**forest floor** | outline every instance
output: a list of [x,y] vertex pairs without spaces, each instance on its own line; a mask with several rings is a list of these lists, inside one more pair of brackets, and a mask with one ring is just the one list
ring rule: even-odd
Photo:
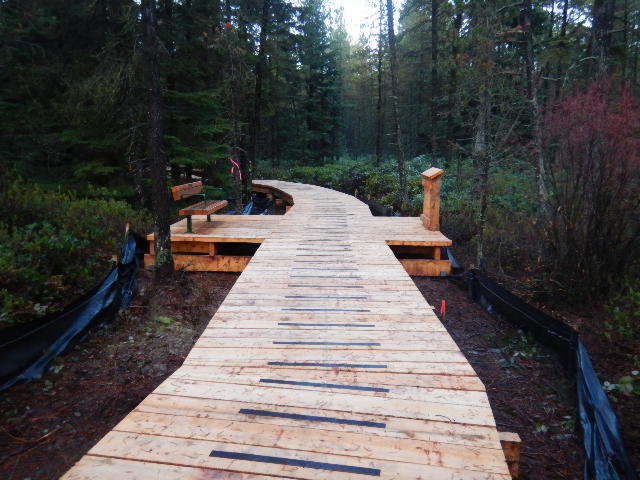
[[[177,272],[171,282],[155,288],[147,271],[141,274],[141,293],[115,323],[96,331],[84,342],[58,360],[53,369],[40,380],[14,387],[0,396],[0,478],[8,480],[56,480],[147,395],[179,366],[237,278],[235,274]],[[488,314],[453,283],[443,279],[413,278],[430,304],[439,304],[441,299],[447,300],[448,312],[444,323],[484,383],[500,430],[519,433],[523,441],[520,479],[581,479],[582,447],[575,429],[577,415],[572,382],[552,352],[541,347],[507,323]]]
[[237,279],[238,274],[220,273],[194,273],[176,272],[171,280],[159,288],[153,285],[149,272],[142,270],[140,274],[140,293],[126,310],[111,324],[96,330],[83,342],[55,361],[52,371],[41,379],[13,387],[0,395],[0,478],[7,480],[56,480],[63,474],[167,377],[178,368]]
[[446,300],[447,312],[443,323],[485,385],[499,432],[517,432],[522,441],[520,480],[582,479],[583,449],[576,426],[578,422],[574,383],[555,354],[506,321],[490,314],[469,298],[467,293],[446,279],[414,277],[415,282],[425,298],[433,305],[440,305],[441,300]]

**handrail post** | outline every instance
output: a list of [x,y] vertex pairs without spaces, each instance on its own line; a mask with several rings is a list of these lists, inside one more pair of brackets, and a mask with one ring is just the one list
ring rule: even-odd
[[424,227],[428,230],[433,231],[438,231],[440,227],[439,221],[440,209],[440,202],[441,176],[445,171],[436,167],[432,167],[421,173],[424,196],[423,207],[423,211],[420,217]]

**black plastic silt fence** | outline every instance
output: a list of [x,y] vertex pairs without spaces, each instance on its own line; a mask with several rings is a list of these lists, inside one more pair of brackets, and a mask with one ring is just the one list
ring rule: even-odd
[[618,421],[614,412],[593,368],[587,351],[575,330],[558,320],[533,307],[494,282],[477,269],[472,269],[456,278],[465,282],[473,299],[489,311],[499,314],[509,321],[534,334],[538,340],[552,347],[575,368],[577,395],[585,455],[584,480],[638,480],[637,474],[625,450]]
[[137,288],[136,273],[138,266],[138,259],[136,255],[136,236],[129,234],[123,246],[119,262],[104,279],[101,284],[66,308],[63,312],[50,315],[31,322],[0,330],[0,392],[20,381],[36,378],[43,373],[54,358],[82,339],[89,327],[110,321],[120,308],[126,307],[134,296]]

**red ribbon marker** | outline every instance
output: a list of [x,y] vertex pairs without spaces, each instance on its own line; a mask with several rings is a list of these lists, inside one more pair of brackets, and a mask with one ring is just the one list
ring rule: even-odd
[[229,157],[228,159],[231,164],[231,168],[230,173],[233,177],[238,176],[240,181],[242,181],[242,172],[240,166],[233,158]]

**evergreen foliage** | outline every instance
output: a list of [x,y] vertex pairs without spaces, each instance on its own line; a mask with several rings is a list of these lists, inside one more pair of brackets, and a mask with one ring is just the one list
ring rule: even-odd
[[[344,19],[323,0],[164,0],[158,4],[159,65],[165,149],[173,184],[203,177],[206,184],[224,188],[223,196],[244,202],[254,175],[280,175],[352,190],[356,184],[379,201],[415,214],[417,206],[414,173],[433,163],[447,169],[444,209],[455,220],[454,236],[476,246],[476,264],[505,273],[494,248],[507,249],[519,242],[532,247],[531,257],[548,259],[549,265],[527,265],[533,271],[551,274],[564,266],[549,259],[575,257],[571,247],[558,246],[549,225],[557,225],[555,211],[567,209],[552,178],[567,183],[573,170],[553,150],[553,141],[579,151],[560,131],[549,130],[556,107],[588,90],[591,83],[609,77],[608,103],[625,83],[631,99],[638,91],[640,17],[637,0],[613,3],[606,0],[525,0],[515,3],[504,0],[419,0],[402,2],[393,37],[389,35],[388,1],[378,0],[369,30],[356,40],[347,36]],[[54,0],[0,1],[0,167],[41,185],[44,190],[74,190],[81,198],[125,198],[137,206],[149,207],[152,171],[147,153],[147,84],[144,75],[141,3],[134,0],[87,2]],[[244,186],[229,175],[229,156],[242,165]],[[598,291],[605,292],[624,269],[615,267]],[[575,279],[554,276],[564,292],[576,288]],[[516,186],[521,193],[505,203],[503,189]],[[397,197],[402,188],[404,156],[406,160],[407,198]],[[397,52],[397,75],[392,76],[391,39]],[[549,240],[526,242],[517,231]],[[507,204],[512,218],[522,223],[513,228],[505,219]],[[602,141],[597,131],[581,142]],[[353,180],[333,182],[334,174]],[[635,249],[638,240],[628,234],[629,241]],[[635,143],[629,156],[638,154]]]

